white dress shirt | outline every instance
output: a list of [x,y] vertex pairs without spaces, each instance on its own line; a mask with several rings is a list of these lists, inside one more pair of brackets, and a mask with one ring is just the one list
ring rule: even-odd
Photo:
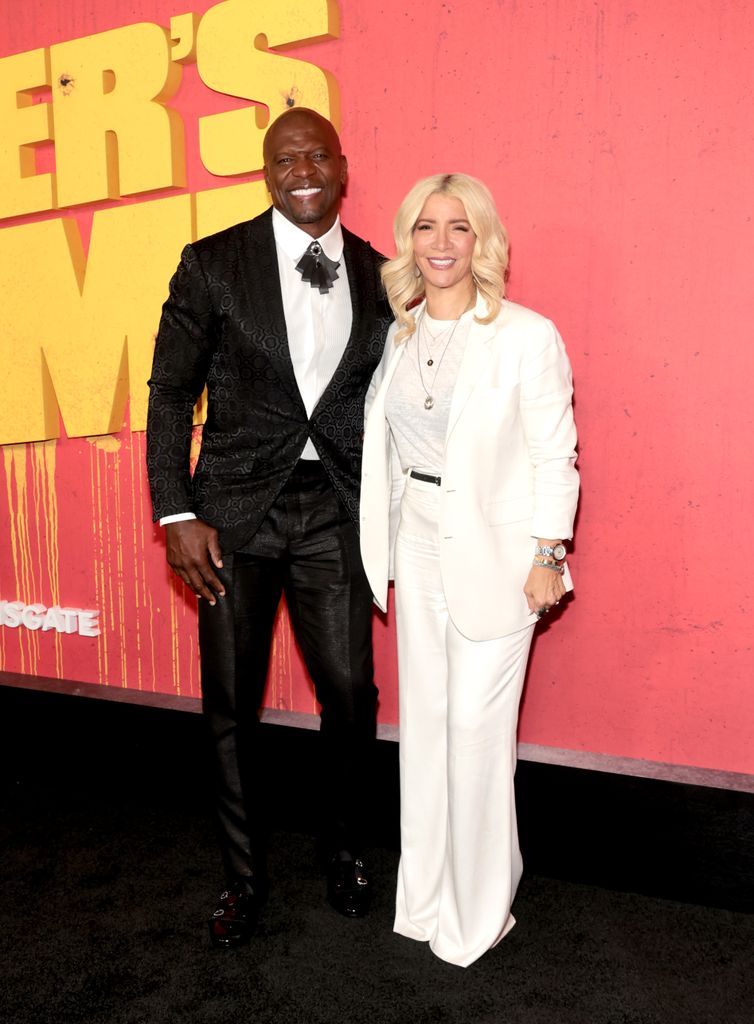
[[[295,267],[313,238],[274,209],[272,216],[289,348],[297,384],[309,418],[330,381],[345,351],[352,325],[352,313],[346,268],[343,259],[343,238],[339,217],[327,233],[317,239],[328,258],[340,264],[334,286],[324,295],[304,281]],[[302,454],[303,459],[318,460],[315,447],[309,438]]]
[[[310,418],[333,375],[344,353],[352,328],[352,311],[348,281],[343,252],[343,237],[339,216],[329,231],[317,239],[328,258],[340,264],[333,287],[324,295],[303,280],[295,267],[314,238],[273,209],[272,219],[288,344],[296,381],[307,413]],[[186,512],[160,518],[160,525],[195,518],[194,513]],[[319,457],[310,437],[302,451],[302,459],[316,461]]]

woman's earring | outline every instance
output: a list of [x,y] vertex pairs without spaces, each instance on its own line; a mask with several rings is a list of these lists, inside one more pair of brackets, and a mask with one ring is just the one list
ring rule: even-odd
[[419,267],[415,265],[414,274],[415,277],[418,278],[422,276]]

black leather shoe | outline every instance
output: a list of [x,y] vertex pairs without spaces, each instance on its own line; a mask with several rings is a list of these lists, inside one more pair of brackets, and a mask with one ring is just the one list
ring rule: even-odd
[[340,913],[350,918],[364,917],[368,911],[371,898],[371,885],[363,863],[360,859],[355,859],[346,851],[342,851],[332,858],[327,868],[327,901]]
[[246,944],[254,931],[263,900],[260,888],[252,879],[232,882],[220,896],[217,907],[209,921],[210,943],[217,948],[233,948]]

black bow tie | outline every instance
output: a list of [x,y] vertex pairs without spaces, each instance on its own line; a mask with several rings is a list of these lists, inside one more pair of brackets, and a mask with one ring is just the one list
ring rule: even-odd
[[321,245],[317,241],[313,241],[307,249],[296,266],[296,270],[300,272],[304,281],[308,282],[312,288],[318,288],[321,294],[325,294],[332,288],[334,281],[338,278],[337,269],[341,263],[330,260],[324,252]]

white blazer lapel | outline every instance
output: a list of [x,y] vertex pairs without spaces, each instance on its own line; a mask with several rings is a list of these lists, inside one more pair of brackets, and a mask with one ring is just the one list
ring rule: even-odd
[[[475,384],[486,368],[492,352],[491,343],[496,333],[495,324],[478,324],[474,318],[470,328],[458,376],[453,393],[446,436],[446,444],[471,396]],[[487,314],[487,306],[482,298],[478,296],[473,315],[482,317]]]
[[390,383],[406,347],[405,343],[395,344],[392,339],[394,333],[392,330],[387,339],[382,359],[367,393],[365,405],[365,419],[368,420],[374,411],[376,416],[384,418],[384,411],[385,399]]
[[385,415],[385,401],[391,380],[406,348],[405,343],[395,346],[392,340],[395,332],[390,332],[382,362],[375,375],[374,388],[368,395],[364,438],[360,509],[362,562],[377,605],[382,611],[386,611],[388,582],[392,560],[391,554],[394,529],[397,522],[392,498],[394,489],[391,471],[391,439]]

